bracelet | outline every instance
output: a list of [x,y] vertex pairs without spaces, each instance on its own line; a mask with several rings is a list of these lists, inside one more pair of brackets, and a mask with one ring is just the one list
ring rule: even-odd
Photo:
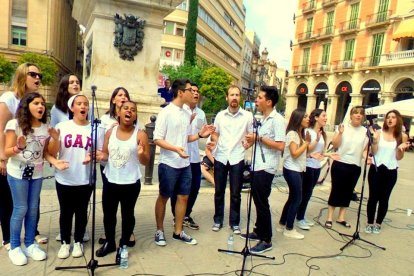
[[205,138],[201,136],[199,132],[197,133],[199,138],[199,139],[203,138]]

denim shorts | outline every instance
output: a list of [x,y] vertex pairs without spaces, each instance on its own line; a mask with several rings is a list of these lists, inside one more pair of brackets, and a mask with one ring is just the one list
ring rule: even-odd
[[189,195],[191,190],[191,183],[192,179],[190,166],[178,169],[169,166],[165,164],[161,163],[158,167],[159,187],[159,191],[162,196],[166,197],[170,197],[174,194],[179,195]]

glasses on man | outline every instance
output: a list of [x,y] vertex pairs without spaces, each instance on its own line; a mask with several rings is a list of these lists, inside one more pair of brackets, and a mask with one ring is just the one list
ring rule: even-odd
[[31,76],[31,77],[36,79],[37,76],[41,81],[43,77],[44,76],[40,73],[34,72],[28,72],[27,75]]

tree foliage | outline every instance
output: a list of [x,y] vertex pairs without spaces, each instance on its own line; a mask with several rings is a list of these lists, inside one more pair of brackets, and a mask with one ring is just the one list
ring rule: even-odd
[[189,79],[192,81],[190,82],[197,83],[200,87],[201,85],[201,77],[203,73],[203,71],[212,66],[211,64],[206,61],[202,60],[204,61],[199,61],[196,65],[192,65],[186,62],[183,64],[178,66],[170,65],[164,65],[161,70],[162,73],[168,76],[168,77],[172,82],[176,79],[180,79],[184,78]]
[[43,55],[38,54],[34,53],[26,53],[22,54],[18,61],[19,64],[26,63],[24,62],[29,62],[34,63],[39,66],[43,76],[42,83],[44,85],[52,85],[55,83],[58,70],[58,68],[56,64],[52,61],[52,59]]
[[184,61],[192,65],[195,65],[197,60],[196,59],[196,40],[197,28],[198,8],[199,0],[190,0],[189,5],[188,20],[186,28],[185,54]]
[[5,55],[0,55],[0,83],[8,83],[11,79],[13,75],[15,69],[12,63],[3,56]]
[[226,106],[226,101],[225,99],[227,90],[232,81],[232,77],[222,69],[218,67],[211,67],[203,72],[201,79],[201,85],[200,92],[204,99],[203,106],[203,110],[207,113],[216,113],[222,109]]

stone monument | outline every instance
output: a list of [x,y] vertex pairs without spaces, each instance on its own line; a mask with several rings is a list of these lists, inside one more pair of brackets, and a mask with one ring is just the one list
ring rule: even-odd
[[132,99],[138,103],[138,115],[141,126],[149,122],[149,116],[159,113],[160,105],[165,101],[157,95],[157,87],[161,46],[161,37],[163,30],[163,19],[183,1],[181,0],[74,0],[73,5],[72,15],[75,20],[86,28],[84,35],[84,54],[83,91],[87,95],[92,84],[97,86],[97,99],[100,116],[109,108],[109,100],[113,90],[117,87],[122,86],[128,90]]

